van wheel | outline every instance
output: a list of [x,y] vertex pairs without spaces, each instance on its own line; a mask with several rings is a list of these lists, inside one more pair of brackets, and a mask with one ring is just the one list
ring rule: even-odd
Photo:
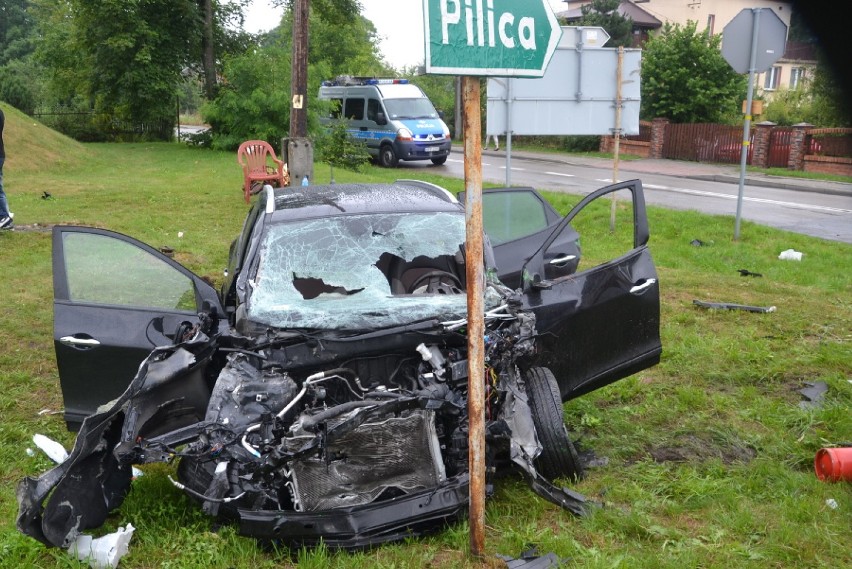
[[379,162],[381,166],[388,168],[392,168],[397,166],[399,160],[396,155],[391,145],[385,145],[381,147],[379,155]]
[[443,156],[443,157],[436,158],[432,158],[431,160],[434,165],[443,165],[447,160],[447,156]]
[[533,421],[539,440],[543,448],[541,454],[535,459],[535,468],[548,479],[563,477],[577,480],[583,476],[583,469],[576,450],[568,435],[563,419],[561,398],[558,385],[552,371],[545,367],[533,367],[521,374],[525,384]]

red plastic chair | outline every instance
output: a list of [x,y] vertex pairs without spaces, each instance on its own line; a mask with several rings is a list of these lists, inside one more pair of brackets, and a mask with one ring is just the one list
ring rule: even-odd
[[[244,141],[238,149],[238,163],[242,166],[244,177],[244,196],[247,204],[250,200],[253,184],[257,183],[258,190],[266,182],[277,182],[279,188],[289,184],[289,175],[287,167],[282,160],[278,159],[272,147],[267,142],[258,140]],[[269,163],[270,159],[273,164]]]

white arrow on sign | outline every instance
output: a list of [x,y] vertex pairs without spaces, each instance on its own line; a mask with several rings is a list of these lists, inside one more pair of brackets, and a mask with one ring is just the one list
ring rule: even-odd
[[563,32],[547,0],[423,0],[426,48],[426,73],[477,76],[542,77]]

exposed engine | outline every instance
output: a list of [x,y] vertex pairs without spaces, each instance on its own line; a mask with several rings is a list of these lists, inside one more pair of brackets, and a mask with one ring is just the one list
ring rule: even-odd
[[[464,334],[455,334],[438,344],[420,343],[406,353],[354,359],[336,367],[298,378],[298,371],[285,371],[285,354],[275,346],[255,353],[233,352],[218,377],[206,412],[203,434],[175,454],[182,456],[179,477],[190,493],[205,504],[205,510],[214,515],[241,507],[309,512],[363,505],[434,488],[467,469],[467,365]],[[488,393],[487,418],[496,419],[509,382],[517,383],[516,359],[533,349],[534,322],[527,313],[492,320],[486,340]]]

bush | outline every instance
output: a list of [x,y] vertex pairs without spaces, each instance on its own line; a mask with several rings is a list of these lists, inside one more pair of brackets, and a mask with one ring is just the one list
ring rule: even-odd
[[26,78],[23,74],[16,72],[15,68],[11,66],[0,67],[0,99],[29,115],[33,114],[36,104],[36,97],[34,92],[29,88]]
[[327,131],[318,137],[315,144],[319,160],[326,162],[333,166],[357,172],[363,171],[370,160],[370,156],[365,143],[361,140],[351,137],[348,131],[348,120],[340,119],[332,122]]

